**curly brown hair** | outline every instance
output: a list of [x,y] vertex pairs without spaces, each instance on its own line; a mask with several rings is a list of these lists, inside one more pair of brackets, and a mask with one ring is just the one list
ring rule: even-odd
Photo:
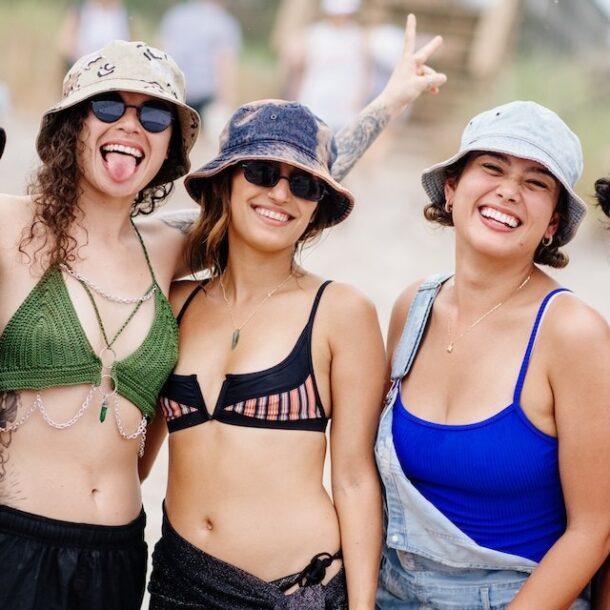
[[[213,278],[222,275],[227,265],[229,252],[228,232],[231,216],[230,209],[232,177],[238,166],[233,165],[211,178],[201,179],[200,196],[198,202],[201,207],[201,214],[191,230],[186,250],[187,261],[193,273],[202,270],[207,270]],[[295,246],[295,254],[303,248],[316,240],[330,223],[332,216],[330,212],[330,196],[325,196],[318,204],[311,221]],[[328,198],[327,206],[323,202]]]
[[[78,244],[69,232],[75,223],[82,219],[83,213],[78,203],[83,190],[79,185],[82,175],[77,159],[83,147],[79,140],[88,110],[88,100],[75,106],[46,116],[38,138],[38,150],[42,163],[28,185],[28,194],[32,195],[34,214],[31,225],[25,231],[19,246],[19,251],[26,255],[26,247],[36,239],[40,244],[34,252],[34,261],[44,250],[44,265],[49,267],[64,262],[73,262],[77,256]],[[146,188],[142,189],[134,200],[131,215],[150,214],[170,195],[174,186],[173,182],[155,185],[157,178],[163,174],[165,167],[180,156],[180,131],[174,128],[170,141],[168,157],[159,171]]]
[[[540,264],[547,265],[554,268],[564,268],[569,262],[569,257],[564,252],[560,251],[558,246],[553,239],[549,245],[539,244],[534,255],[534,262]],[[429,203],[424,208],[423,212],[426,219],[444,226],[454,226],[452,213],[445,210],[443,206],[433,203]],[[459,180],[462,173],[469,160],[480,153],[469,153],[445,169],[445,179]],[[568,194],[562,185],[555,211],[559,214],[559,226],[566,222],[568,217]]]

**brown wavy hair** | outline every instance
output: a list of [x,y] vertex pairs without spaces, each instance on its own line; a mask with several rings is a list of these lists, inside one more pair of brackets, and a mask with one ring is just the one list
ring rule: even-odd
[[[547,247],[540,242],[534,254],[534,262],[540,264],[547,265],[554,268],[564,268],[569,262],[569,257],[564,252],[560,251],[558,246],[553,239]],[[424,209],[424,215],[427,220],[448,227],[454,226],[452,213],[446,211],[444,207],[433,203],[428,203]],[[445,169],[445,180],[451,179],[457,181],[461,176],[469,160],[480,153],[469,153]],[[560,185],[561,187],[557,205],[555,211],[559,216],[559,227],[568,220],[568,195],[564,187]]]
[[[232,177],[238,166],[234,165],[224,170],[215,176],[205,179],[201,179],[201,194],[198,202],[201,207],[201,212],[190,233],[186,251],[187,261],[193,273],[202,270],[208,271],[213,278],[222,275],[227,265],[229,252],[228,231],[231,218],[230,207]],[[295,245],[295,254],[319,238],[324,230],[331,222],[330,205],[324,205],[324,199],[318,203],[315,212],[310,223]]]
[[[78,243],[69,233],[75,222],[82,220],[83,212],[79,205],[82,190],[79,184],[82,177],[82,171],[78,163],[78,157],[84,147],[79,140],[88,111],[88,102],[86,101],[73,107],[47,116],[41,128],[38,140],[38,150],[42,163],[28,184],[28,192],[32,197],[34,212],[32,223],[25,231],[19,246],[20,253],[26,254],[25,248],[35,240],[40,244],[35,250],[33,259],[44,258],[44,266],[52,266],[64,262],[73,262],[77,257]],[[148,186],[139,192],[132,205],[132,217],[142,214],[150,214],[170,195],[174,187],[173,181],[155,186]],[[151,185],[167,165],[180,157],[180,131],[174,128],[170,141],[168,156],[158,174],[150,181]]]

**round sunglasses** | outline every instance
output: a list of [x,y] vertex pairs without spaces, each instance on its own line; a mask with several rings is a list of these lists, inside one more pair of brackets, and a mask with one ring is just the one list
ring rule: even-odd
[[138,106],[128,104],[118,95],[107,95],[95,97],[88,101],[95,118],[105,123],[113,123],[119,120],[125,113],[128,108],[135,108],[137,113],[137,117],[140,123],[145,130],[151,133],[159,133],[167,129],[172,123],[174,119],[174,114],[171,108],[162,102],[154,100],[149,100]]
[[271,161],[249,161],[241,164],[246,180],[254,185],[271,188],[275,186],[282,178],[287,180],[289,185],[290,191],[297,197],[314,202],[318,202],[323,198],[327,191],[326,184],[309,173],[296,171],[289,176],[282,176],[279,163]]

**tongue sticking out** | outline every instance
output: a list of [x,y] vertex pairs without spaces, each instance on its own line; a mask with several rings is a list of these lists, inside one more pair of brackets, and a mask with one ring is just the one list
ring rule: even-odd
[[133,156],[119,153],[107,153],[105,160],[108,171],[113,179],[120,182],[128,179],[136,172],[136,160]]

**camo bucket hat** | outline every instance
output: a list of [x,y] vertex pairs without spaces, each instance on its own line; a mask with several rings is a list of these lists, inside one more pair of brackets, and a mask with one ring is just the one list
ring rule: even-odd
[[186,174],[190,168],[189,153],[193,146],[199,133],[200,118],[197,112],[185,103],[185,82],[183,74],[174,61],[168,54],[139,41],[129,42],[115,39],[101,49],[80,58],[68,72],[63,81],[62,99],[43,115],[37,143],[40,143],[40,135],[48,128],[50,116],[100,94],[116,91],[121,91],[145,94],[170,103],[175,109],[178,120],[181,137],[181,149],[179,161],[165,162],[159,172],[151,182],[150,186],[160,185],[174,180]]
[[478,114],[470,121],[463,132],[459,151],[452,157],[425,170],[422,175],[422,184],[432,203],[440,207],[445,206],[444,186],[447,175],[445,170],[471,151],[486,151],[506,154],[539,162],[561,183],[567,194],[567,216],[562,221],[553,239],[555,245],[562,246],[573,238],[587,211],[586,203],[576,194],[574,187],[583,172],[583,155],[580,140],[555,112],[532,101],[514,101]]
[[201,205],[202,188],[204,181],[243,161],[252,160],[268,160],[286,163],[303,170],[321,179],[327,187],[325,195],[318,204],[328,212],[325,226],[332,226],[344,220],[353,209],[354,199],[352,193],[333,178],[330,171],[337,154],[335,140],[329,127],[306,107],[298,103],[281,100],[262,100],[246,104],[237,109],[221,133],[219,140],[219,152],[217,156],[185,179],[186,189],[195,201]]

